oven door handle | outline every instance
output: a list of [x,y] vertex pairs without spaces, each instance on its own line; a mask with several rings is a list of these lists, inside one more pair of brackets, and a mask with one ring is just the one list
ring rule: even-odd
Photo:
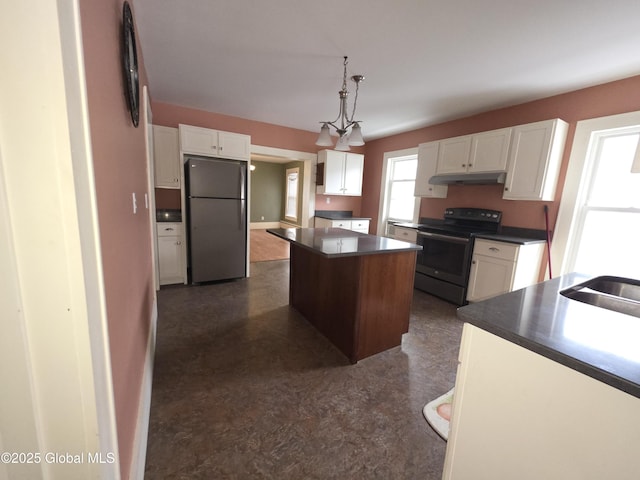
[[418,234],[420,236],[443,240],[448,241],[455,243],[459,243],[464,244],[469,243],[470,239],[468,238],[458,237],[427,232],[419,231]]

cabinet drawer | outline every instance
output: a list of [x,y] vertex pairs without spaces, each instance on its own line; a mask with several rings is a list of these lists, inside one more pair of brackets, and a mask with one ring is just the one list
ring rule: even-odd
[[519,246],[503,242],[491,241],[490,240],[478,239],[474,245],[474,255],[483,255],[512,261],[516,261]]
[[394,238],[405,241],[415,243],[417,242],[417,230],[412,229],[408,228],[399,227],[395,227],[394,232]]
[[351,223],[351,227],[353,230],[361,232],[368,233],[369,229],[369,220],[352,220]]
[[172,223],[164,222],[162,223],[157,223],[157,234],[159,237],[168,236],[182,236],[182,224],[178,223]]
[[331,226],[332,228],[336,228],[351,229],[352,227],[352,222],[349,220],[334,220],[332,221],[331,222]]

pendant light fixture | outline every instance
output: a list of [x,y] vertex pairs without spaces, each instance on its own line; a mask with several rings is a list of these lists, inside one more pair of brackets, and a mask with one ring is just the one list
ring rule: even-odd
[[347,86],[347,71],[348,57],[344,56],[344,68],[342,89],[338,92],[340,101],[338,117],[333,121],[323,121],[322,125],[316,145],[321,146],[333,146],[333,142],[330,134],[330,126],[334,128],[338,134],[339,138],[335,150],[346,151],[350,150],[350,146],[360,146],[364,144],[360,126],[360,121],[354,121],[356,111],[359,83],[363,81],[365,77],[362,75],[355,75],[350,78],[356,84],[356,88],[353,109],[351,116],[349,117],[347,106],[347,99],[348,95]]

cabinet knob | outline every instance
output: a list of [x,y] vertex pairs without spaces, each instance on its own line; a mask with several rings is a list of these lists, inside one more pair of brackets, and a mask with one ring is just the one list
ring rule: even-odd
[[462,167],[466,167],[466,164],[462,164]]
[[472,166],[471,162],[470,164],[468,164],[469,167],[473,167]]
[[504,190],[507,191],[508,191],[508,187],[505,187]]
[[472,264],[475,265],[476,263],[476,261],[474,260],[472,260]]
[[165,231],[173,231],[174,229],[170,227],[166,228],[165,227]]
[[501,250],[498,248],[494,247],[490,247],[489,250],[493,252],[498,252]]

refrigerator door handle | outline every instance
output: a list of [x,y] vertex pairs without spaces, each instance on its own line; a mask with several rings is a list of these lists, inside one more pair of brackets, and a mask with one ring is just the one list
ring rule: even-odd
[[245,199],[245,168],[241,168],[244,166],[242,164],[241,166],[240,173],[241,171],[240,180],[240,197],[241,199]]

